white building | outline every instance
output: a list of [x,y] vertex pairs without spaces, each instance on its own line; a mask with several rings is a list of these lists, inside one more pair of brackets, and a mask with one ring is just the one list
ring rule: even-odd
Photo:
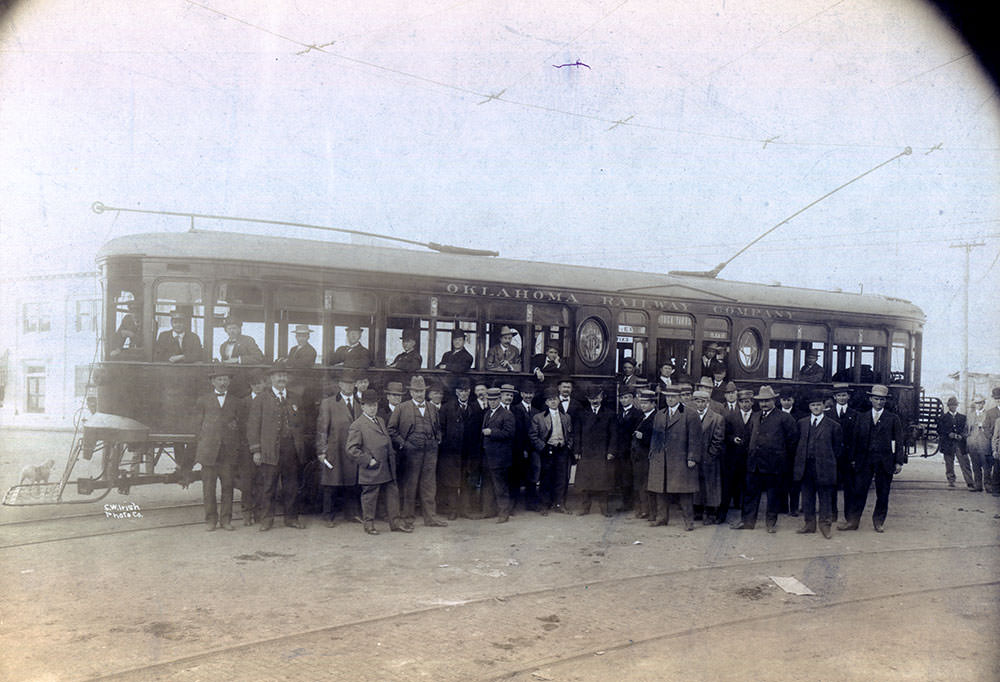
[[101,321],[101,297],[96,272],[69,273],[2,279],[3,294],[0,300],[0,384],[2,391],[0,422],[4,427],[38,427],[49,428],[72,427],[74,414],[84,404],[91,364],[95,362]]

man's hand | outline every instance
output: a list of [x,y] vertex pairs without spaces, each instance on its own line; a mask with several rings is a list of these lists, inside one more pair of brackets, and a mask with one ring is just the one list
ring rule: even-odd
[[687,460],[687,466],[690,470],[690,468],[694,468],[696,466],[696,462],[691,460]]
[[253,461],[255,465],[260,465],[262,462],[262,456],[260,452],[257,452],[253,453]]
[[895,465],[894,474],[896,474],[896,475],[900,474],[902,469],[902,465],[901,464],[897,464]]

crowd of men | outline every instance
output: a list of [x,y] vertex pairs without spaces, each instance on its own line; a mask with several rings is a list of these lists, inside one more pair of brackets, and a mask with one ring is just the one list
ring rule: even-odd
[[937,418],[937,433],[939,441],[939,448],[944,460],[946,477],[949,487],[955,487],[956,479],[954,464],[957,459],[967,490],[974,492],[987,492],[1000,497],[1000,429],[996,428],[1000,416],[1000,387],[994,387],[990,393],[995,404],[987,410],[985,396],[975,395],[972,400],[971,410],[966,414],[958,412],[959,400],[953,396],[946,401],[946,410]]

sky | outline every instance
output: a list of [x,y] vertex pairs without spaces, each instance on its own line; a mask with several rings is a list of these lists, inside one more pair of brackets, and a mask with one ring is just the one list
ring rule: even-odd
[[[911,300],[925,310],[924,384],[931,388],[960,366],[965,251],[959,243],[982,243],[970,250],[970,371],[1000,373],[1000,327],[995,300],[1000,280],[1000,120],[996,86],[932,5],[914,0],[707,0],[695,3],[654,0],[345,2],[229,0],[42,0],[15,3],[0,23],[0,260],[5,276],[93,269],[94,253],[108,238],[136,232],[185,231],[187,219],[90,210],[92,205],[239,216],[325,225],[497,251],[505,257],[659,272],[713,268],[765,231],[849,181],[856,180],[782,225],[726,267],[721,278],[890,295]],[[195,227],[317,238],[301,229],[201,221]]]

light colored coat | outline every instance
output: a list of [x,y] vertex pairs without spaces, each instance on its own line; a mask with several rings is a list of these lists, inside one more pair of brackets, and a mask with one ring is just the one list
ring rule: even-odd
[[[317,419],[316,446],[317,454],[325,454],[330,467],[320,463],[320,484],[331,486],[352,486],[358,484],[358,463],[347,453],[346,446],[349,427],[355,419],[351,414],[339,394],[324,399],[320,406]],[[357,415],[361,416],[361,406],[354,400],[354,410]]]
[[[712,507],[716,507],[721,503],[722,487],[722,458],[725,445],[725,420],[721,414],[709,408],[704,417],[700,419],[701,427],[701,439],[700,443],[701,459],[698,466],[699,474],[699,491],[694,503]],[[694,410],[694,418],[699,418]]]
[[[376,416],[374,422],[363,414],[348,426],[345,449],[348,455],[354,462],[358,472],[357,476],[359,485],[375,485],[397,480],[396,457],[387,428],[382,418]],[[373,457],[378,462],[374,467],[367,466]]]
[[673,416],[669,416],[669,410],[665,408],[655,414],[649,457],[648,491],[656,493],[696,493],[699,489],[698,467],[688,467],[687,462],[692,461],[697,464],[701,459],[701,424],[694,409],[677,410]]

